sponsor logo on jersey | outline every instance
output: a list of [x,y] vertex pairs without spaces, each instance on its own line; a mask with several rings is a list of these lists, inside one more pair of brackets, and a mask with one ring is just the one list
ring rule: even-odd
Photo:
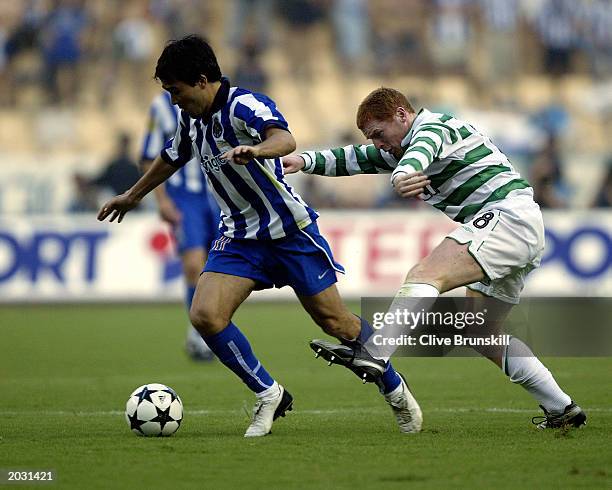
[[200,165],[203,171],[208,173],[213,172],[220,172],[221,166],[227,164],[228,160],[223,158],[219,155],[215,156],[205,154],[202,155]]

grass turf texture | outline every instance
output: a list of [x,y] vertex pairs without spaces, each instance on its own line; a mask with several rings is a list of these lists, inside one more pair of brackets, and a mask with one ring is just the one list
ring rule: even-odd
[[[546,361],[562,386],[588,411],[588,425],[577,431],[537,431],[529,420],[540,411],[525,390],[510,383],[494,366],[484,359],[397,359],[396,368],[405,373],[425,413],[424,431],[416,436],[399,434],[392,414],[373,385],[363,385],[350,372],[314,359],[306,341],[322,335],[296,304],[245,304],[234,319],[252,341],[253,348],[266,367],[295,397],[294,411],[275,423],[272,436],[246,441],[243,435],[254,398],[236,377],[218,362],[204,365],[190,362],[182,352],[186,319],[179,306],[64,306],[0,307],[0,469],[55,469],[57,474],[56,488],[155,488],[167,485],[178,488],[311,488],[502,487],[604,487],[612,485],[610,379],[612,359],[550,359]],[[130,391],[149,381],[165,383],[177,390],[187,410],[181,429],[171,438],[140,438],[130,433],[121,413]]]

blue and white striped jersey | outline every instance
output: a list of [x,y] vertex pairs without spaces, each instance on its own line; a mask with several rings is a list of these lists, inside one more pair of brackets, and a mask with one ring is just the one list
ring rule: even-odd
[[[154,160],[165,146],[166,142],[172,139],[176,132],[178,115],[179,111],[178,107],[172,104],[170,95],[165,91],[154,98],[150,106],[148,126],[144,140],[141,155],[141,160]],[[205,177],[201,171],[197,159],[193,160],[181,168],[165,182],[166,189],[172,197],[202,193],[206,194],[207,190]]]
[[288,124],[272,100],[265,96],[237,87],[231,87],[228,80],[224,78],[207,117],[193,119],[181,110],[179,117],[179,126],[172,142],[161,153],[161,157],[169,164],[180,168],[195,157],[206,175],[212,193],[220,206],[222,222],[220,228],[221,234],[233,238],[260,239],[278,239],[304,228],[319,217],[286,182],[283,175],[281,159],[254,159],[246,165],[235,164],[222,158],[222,154],[240,145],[255,145],[262,142],[266,127],[275,126],[288,130]]

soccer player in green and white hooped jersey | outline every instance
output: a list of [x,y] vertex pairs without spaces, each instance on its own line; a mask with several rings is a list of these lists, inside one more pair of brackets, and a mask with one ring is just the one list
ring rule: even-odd
[[[462,225],[450,234],[426,257],[410,270],[396,297],[396,303],[403,298],[421,298],[413,310],[428,309],[439,294],[466,285],[468,297],[492,297],[507,311],[518,302],[526,275],[540,263],[544,247],[544,226],[539,206],[533,201],[533,191],[528,182],[521,178],[503,153],[484,135],[468,123],[446,114],[433,113],[425,109],[416,113],[404,95],[394,89],[380,88],[369,94],[360,104],[357,115],[357,126],[373,144],[367,145],[353,145],[322,151],[310,151],[282,158],[286,174],[301,170],[307,173],[330,176],[344,176],[358,174],[391,173],[391,182],[396,192],[404,198],[420,198]],[[520,384],[537,400],[544,411],[545,416],[538,428],[553,428],[570,425],[579,426],[585,423],[586,415],[557,384],[550,372],[521,340],[511,336],[509,344],[482,352],[506,373],[512,382]],[[345,347],[318,340],[312,343],[325,359],[346,356]],[[388,359],[394,351],[393,347],[381,348],[368,341],[365,346],[375,358]]]

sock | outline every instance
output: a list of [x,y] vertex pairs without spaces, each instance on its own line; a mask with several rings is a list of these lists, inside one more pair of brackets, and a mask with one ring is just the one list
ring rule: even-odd
[[[427,312],[435,302],[440,293],[434,286],[423,283],[405,283],[398,291],[389,309],[389,312],[406,310],[417,311],[423,310]],[[394,345],[376,345],[373,341],[369,341],[366,346],[367,349],[374,357],[388,361],[398,347]],[[404,325],[391,324],[383,326],[377,333],[386,338],[400,338],[402,335],[410,333],[408,326]],[[422,298],[420,299],[411,299],[413,298]]]
[[[382,394],[386,394],[396,389],[401,383],[401,379],[397,372],[394,369],[390,361],[386,361],[385,370],[378,386]],[[364,346],[374,331],[368,322],[364,319],[360,317],[361,325],[361,329],[358,339]]]
[[269,389],[274,386],[275,381],[263,367],[255,356],[247,339],[234,323],[230,322],[226,328],[219,333],[209,336],[204,337],[204,339],[219,360],[237,375],[246,384],[249,389],[257,394]]
[[435,298],[439,296],[440,292],[433,286],[429,284],[421,283],[405,283],[399,290],[397,294],[396,293],[396,298],[407,297],[414,297]]
[[509,344],[504,351],[502,358],[503,370],[513,383],[519,384],[524,388],[550,413],[562,413],[571,402],[571,398],[563,392],[548,369],[534,355],[527,345],[515,337],[511,337]]

